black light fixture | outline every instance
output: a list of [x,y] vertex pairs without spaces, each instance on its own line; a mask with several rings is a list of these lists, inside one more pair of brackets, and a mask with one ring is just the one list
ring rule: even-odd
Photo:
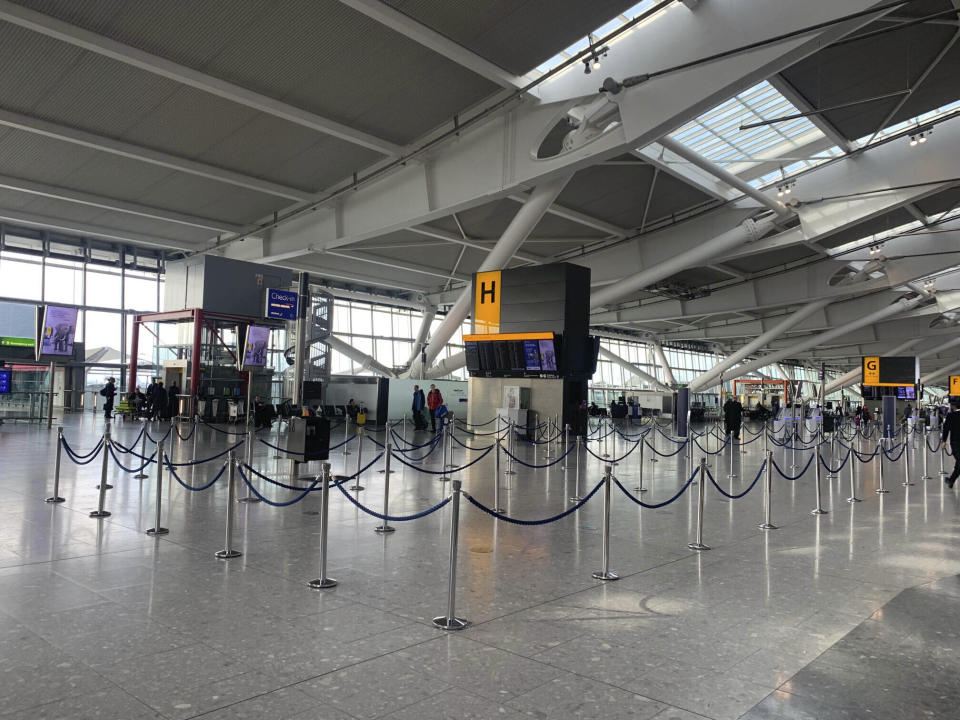
[[932,134],[933,126],[929,125],[922,127],[918,126],[910,135],[910,146],[913,147],[925,143],[929,136]]
[[590,48],[590,54],[582,59],[584,66],[584,73],[589,74],[594,70],[601,70],[601,58],[605,57],[609,51],[609,47],[605,45],[598,48],[594,46],[594,38],[592,34],[588,36],[588,45]]

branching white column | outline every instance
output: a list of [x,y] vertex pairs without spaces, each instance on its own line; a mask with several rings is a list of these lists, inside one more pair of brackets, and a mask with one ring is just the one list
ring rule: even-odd
[[363,369],[368,369],[381,376],[390,378],[396,376],[393,371],[380,363],[372,357],[355,348],[351,345],[338,337],[331,335],[323,340],[331,349],[335,350],[348,357],[355,362],[360,363]]
[[422,322],[413,345],[413,349],[409,358],[406,363],[406,367],[410,368],[420,355],[423,345],[426,341],[434,318],[436,313],[436,308],[432,306],[424,309]]
[[590,305],[594,308],[606,306],[684,270],[701,265],[707,261],[746,243],[760,239],[774,227],[775,217],[771,216],[754,221],[748,219],[736,227],[689,250],[637,273],[623,278],[592,293]]
[[831,301],[827,299],[821,299],[805,305],[770,329],[723,360],[690,384],[691,392],[698,392],[712,386],[719,376],[748,356],[759,350],[791,328],[795,326],[816,312],[827,306]]
[[601,345],[600,350],[600,356],[604,357],[612,361],[641,379],[651,384],[658,390],[666,392],[672,392],[671,388],[665,385],[652,375],[648,373],[626,360],[608,350]]
[[[501,237],[478,268],[478,272],[497,270],[504,268],[542,218],[570,179],[570,174],[547,180],[538,185],[511,221]],[[462,293],[430,340],[425,350],[426,367],[429,367],[469,314],[472,300],[472,289],[469,285]],[[419,358],[414,360],[407,375],[414,378],[419,373],[422,362]]]
[[663,351],[662,345],[658,339],[652,337],[651,341],[658,363],[663,370],[665,380],[667,385],[672,387],[677,384],[675,377]]

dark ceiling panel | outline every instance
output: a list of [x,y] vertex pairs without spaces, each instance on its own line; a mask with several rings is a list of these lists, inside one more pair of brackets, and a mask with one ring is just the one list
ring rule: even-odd
[[[876,36],[829,47],[795,64],[780,74],[816,109],[910,89],[954,35],[956,28],[929,24],[922,24],[902,28]],[[958,99],[957,73],[960,69],[960,54],[952,51],[889,122],[889,126]],[[879,129],[881,123],[901,99],[896,97],[823,113],[824,118],[834,125],[847,139],[854,140],[870,135]],[[873,23],[860,32],[870,32],[891,27],[890,23]],[[950,4],[939,0],[929,5],[936,7]]]
[[593,166],[577,172],[564,189],[557,203],[628,229],[639,227],[643,216],[645,204],[655,168],[637,161],[636,165]]
[[935,219],[938,214],[944,213],[960,206],[960,185],[943,191],[935,195],[916,202],[915,205],[926,215]]
[[819,257],[817,253],[802,245],[798,245],[780,249],[776,251],[744,257],[724,262],[733,269],[748,274],[756,273],[797,261]]
[[868,239],[872,235],[890,230],[915,221],[914,217],[904,210],[899,209],[894,211],[858,224],[822,239],[818,242],[822,246],[828,248],[838,247],[847,243]]
[[[504,198],[456,214],[469,238],[494,239],[499,238],[521,207],[520,203]],[[602,237],[603,233],[578,223],[547,213],[541,220],[531,234],[532,238],[587,238]],[[454,233],[460,234],[453,218],[443,218],[429,225]]]
[[594,30],[636,4],[636,0],[492,0],[480,2],[451,2],[447,0],[385,0],[389,5],[443,34],[476,53],[516,74],[526,73]]

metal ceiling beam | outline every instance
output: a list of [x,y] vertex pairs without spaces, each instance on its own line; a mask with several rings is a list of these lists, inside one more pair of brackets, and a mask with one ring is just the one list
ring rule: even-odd
[[928,226],[931,224],[929,218],[913,203],[906,203],[903,207],[910,215],[924,226]]
[[737,196],[732,189],[721,184],[715,177],[711,176],[689,163],[679,160],[668,160],[665,155],[666,149],[658,143],[653,143],[641,149],[631,150],[630,154],[659,170],[693,187],[714,199],[723,202],[731,201]]
[[203,249],[206,245],[193,244],[126,230],[119,230],[82,222],[77,222],[14,209],[0,208],[0,221],[6,221],[12,224],[38,228],[49,231],[59,231],[74,236],[97,238],[115,242],[136,244],[152,247],[191,252]]
[[240,226],[234,224],[182,213],[150,207],[136,203],[92,194],[0,174],[0,188],[7,189],[31,195],[64,201],[141,217],[210,230],[214,232],[235,232]]
[[[492,246],[484,244],[476,239],[469,238],[437,228],[426,226],[414,226],[405,229],[410,231],[427,237],[431,237],[484,252],[489,252]],[[548,258],[520,253],[516,253],[513,258],[536,264],[541,264],[547,261]]]
[[259,192],[298,201],[308,201],[312,195],[299,189],[275,183],[222,168],[110,138],[12,111],[0,109],[0,125],[107,153]]
[[38,33],[202,91],[273,116],[387,155],[398,155],[402,149],[396,144],[300,108],[209,75],[194,69],[70,24],[58,19],[5,0],[0,0],[0,19]]
[[341,251],[325,250],[318,254],[342,258],[364,263],[372,264],[404,271],[435,277],[446,280],[454,279],[463,282],[470,282],[470,276],[445,272],[439,268],[429,269],[410,263],[394,259],[378,259]]
[[338,0],[343,4],[444,57],[449,60],[505,88],[516,89],[523,87],[527,81],[523,78],[516,76],[412,18],[379,0]]
[[[605,233],[610,236],[617,238],[623,238],[632,234],[630,230],[581,212],[554,203],[547,211],[547,213]],[[524,194],[512,194],[507,197],[511,200],[522,204],[528,200],[529,193]]]
[[[815,111],[816,109],[800,92],[779,73],[768,78],[768,82],[783,96],[800,111]],[[836,145],[848,154],[855,149],[855,144],[845,138],[841,132],[828,120],[821,113],[808,116],[812,124],[816,127]]]

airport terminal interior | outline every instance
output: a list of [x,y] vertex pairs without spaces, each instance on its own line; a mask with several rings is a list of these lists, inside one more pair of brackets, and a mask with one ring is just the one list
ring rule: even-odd
[[521,720],[862,720],[960,718],[960,298],[960,0],[0,0],[0,720]]

